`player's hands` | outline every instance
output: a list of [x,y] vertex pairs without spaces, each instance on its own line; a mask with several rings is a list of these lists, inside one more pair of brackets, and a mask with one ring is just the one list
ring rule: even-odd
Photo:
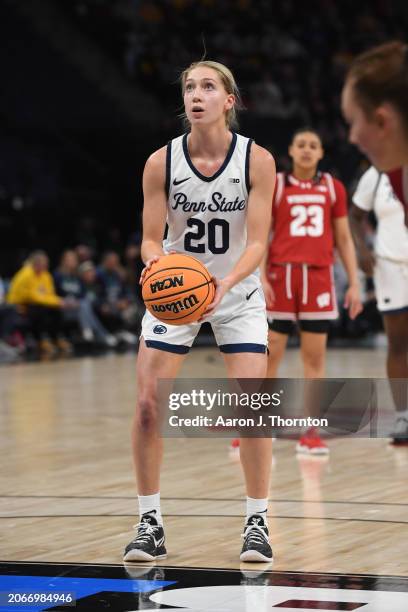
[[269,281],[265,278],[266,279],[261,279],[262,285],[263,290],[266,303],[267,309],[273,306],[275,302],[275,294],[272,286]]
[[155,255],[147,261],[141,273],[139,281],[139,284],[142,285],[144,281],[144,279],[147,273],[151,268],[153,264],[157,262],[160,258],[164,256],[164,255],[161,256]]
[[161,255],[156,255],[149,259],[146,263],[141,273],[139,281],[139,284],[142,285],[144,281],[144,279],[147,273],[151,268],[153,264],[160,260],[160,258],[164,257],[167,255],[176,253],[177,252],[173,250],[168,253],[164,253]]
[[215,310],[222,300],[224,296],[230,288],[229,283],[224,279],[218,279],[212,276],[212,280],[215,286],[215,292],[213,300],[208,306],[203,314],[198,321],[200,323],[206,320],[209,316],[213,314]]
[[360,313],[363,309],[363,307],[360,298],[360,293],[358,285],[351,285],[347,290],[345,296],[344,302],[344,306],[349,312],[349,316],[352,320],[356,318]]

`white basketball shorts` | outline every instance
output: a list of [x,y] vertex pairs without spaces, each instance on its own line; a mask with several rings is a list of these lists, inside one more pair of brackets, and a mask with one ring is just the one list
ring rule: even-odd
[[377,302],[377,306],[380,312],[391,315],[393,311],[399,311],[408,310],[408,263],[404,262],[397,262],[379,257],[377,259],[374,274],[374,279]]
[[[239,353],[243,352],[260,353],[265,353],[267,348],[268,327],[267,323],[265,302],[261,284],[249,283],[244,282],[236,284],[225,296],[213,315],[206,319],[211,325],[218,346],[221,352],[228,353]],[[176,326],[168,323],[162,323],[147,311],[143,318],[141,335],[144,339],[147,346],[161,350],[181,354],[187,353],[191,347],[202,323],[194,323]]]

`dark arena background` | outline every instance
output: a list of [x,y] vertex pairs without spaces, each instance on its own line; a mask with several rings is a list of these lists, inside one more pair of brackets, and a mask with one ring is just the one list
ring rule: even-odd
[[[398,410],[406,415],[406,436],[393,434],[396,394],[392,387],[377,399],[378,422],[389,424],[388,433],[350,437],[341,432],[328,440],[330,453],[296,453],[296,436],[285,435],[274,442],[268,517],[274,564],[248,563],[239,560],[245,501],[238,445],[231,430],[222,437],[180,435],[166,439],[160,492],[169,556],[154,563],[123,563],[123,553],[139,515],[129,432],[137,396],[135,366],[144,307],[140,287],[144,163],[151,153],[183,133],[180,74],[190,63],[203,57],[226,64],[236,76],[245,108],[239,116],[239,133],[250,136],[273,154],[279,171],[290,172],[289,144],[296,129],[309,125],[319,132],[326,152],[319,168],[344,182],[350,207],[358,182],[371,163],[349,142],[340,99],[346,73],[355,55],[389,40],[408,41],[408,3],[404,0],[281,0],[1,0],[0,5],[0,128],[0,612],[53,610],[116,611],[176,609],[200,612],[326,611],[408,612],[408,413],[405,375],[400,375]],[[373,279],[359,270],[363,311],[352,321],[343,307],[348,278],[337,254],[333,268],[340,316],[329,326],[326,376],[332,379],[386,379],[389,341],[377,304]],[[36,308],[10,300],[10,287],[29,259],[53,274],[53,305],[60,304],[63,317],[41,317]],[[208,323],[204,323],[179,377],[193,381],[226,377],[226,369]],[[298,331],[292,331],[278,376],[299,379],[303,376]],[[378,219],[370,212],[364,226],[367,246],[374,248]],[[407,369],[407,354],[404,345],[398,357]],[[85,310],[75,307],[87,295]]]

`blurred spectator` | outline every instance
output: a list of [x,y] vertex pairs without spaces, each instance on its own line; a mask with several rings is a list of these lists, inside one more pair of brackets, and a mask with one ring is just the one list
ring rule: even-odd
[[86,298],[93,306],[95,309],[97,306],[100,298],[101,292],[101,285],[97,278],[97,274],[95,266],[91,260],[84,262],[80,264],[78,270],[80,279],[82,283],[83,287],[83,294]]
[[125,279],[126,285],[132,296],[132,297],[137,298],[142,302],[141,289],[139,282],[142,270],[143,270],[144,266],[141,256],[141,252],[140,243],[131,242],[127,245],[124,256],[125,262]]
[[83,299],[89,306],[94,316],[94,320],[91,327],[96,339],[107,345],[109,347],[113,348],[118,345],[118,341],[113,335],[108,332],[101,322],[97,313],[99,308],[101,291],[101,285],[97,278],[96,269],[92,261],[87,261],[80,264],[78,271],[82,285]]
[[64,354],[72,353],[72,346],[63,335],[63,310],[72,307],[71,300],[62,298],[56,294],[53,279],[48,270],[49,262],[47,254],[42,251],[34,251],[27,261],[12,279],[7,297],[8,303],[17,306],[18,310],[26,316],[29,327],[38,343],[40,351],[44,356],[54,356],[58,350]]
[[72,309],[64,311],[64,321],[67,323],[74,323],[79,327],[83,339],[87,342],[92,342],[96,339],[110,347],[114,347],[117,343],[115,338],[109,334],[97,317],[93,309],[92,302],[88,300],[85,294],[85,289],[78,273],[78,257],[75,251],[67,250],[62,254],[60,265],[54,274],[54,279],[58,295],[64,298],[69,298],[72,302]]
[[54,280],[57,294],[62,297],[69,297],[78,300],[81,298],[82,292],[82,285],[78,275],[78,266],[79,264],[78,257],[75,251],[71,250],[67,250],[62,253],[59,267],[54,273]]
[[119,256],[115,251],[108,251],[103,255],[101,265],[98,267],[97,272],[98,279],[101,283],[103,290],[103,297],[106,301],[115,306],[117,310],[122,311],[128,304],[124,281],[125,273],[120,261]]
[[15,306],[6,303],[6,289],[4,281],[0,277],[0,338],[5,339],[11,336],[15,329],[18,317],[18,314]]
[[132,296],[130,290],[126,287],[125,280],[125,272],[120,263],[119,255],[113,251],[109,251],[103,255],[102,262],[97,271],[97,277],[101,285],[101,291],[98,304],[97,311],[103,323],[109,331],[125,342],[131,344],[137,344],[137,337],[125,329],[129,309],[132,304]]
[[135,330],[139,333],[142,318],[145,311],[145,307],[142,299],[141,286],[139,282],[141,273],[144,267],[141,257],[141,253],[140,242],[130,242],[126,248],[124,257],[125,263],[125,283],[130,300],[130,304],[125,313],[125,317],[130,329]]
[[94,259],[94,250],[89,246],[85,244],[79,244],[75,247],[75,251],[78,258],[78,263],[80,264],[86,261],[89,261]]
[[4,341],[6,338],[10,338],[16,327],[18,314],[14,306],[5,303],[5,287],[4,282],[0,277],[0,363],[10,363],[18,360],[19,356],[19,351]]

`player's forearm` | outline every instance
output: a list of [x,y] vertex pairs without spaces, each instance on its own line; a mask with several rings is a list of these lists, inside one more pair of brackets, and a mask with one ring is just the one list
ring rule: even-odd
[[351,236],[350,235],[338,241],[336,245],[342,262],[346,271],[348,279],[349,286],[359,286],[358,274],[358,270],[356,256],[354,246]]
[[367,245],[365,238],[365,234],[363,226],[362,219],[357,219],[351,214],[349,217],[350,228],[354,242],[357,253],[359,257],[363,257],[369,255],[370,251]]
[[164,254],[162,243],[154,240],[148,239],[143,239],[141,247],[141,256],[142,260],[146,265],[146,262],[155,256],[163,256]]
[[247,246],[241,257],[228,275],[223,279],[228,285],[231,288],[256,270],[261,263],[265,253],[266,248],[266,244],[262,242],[253,242]]

